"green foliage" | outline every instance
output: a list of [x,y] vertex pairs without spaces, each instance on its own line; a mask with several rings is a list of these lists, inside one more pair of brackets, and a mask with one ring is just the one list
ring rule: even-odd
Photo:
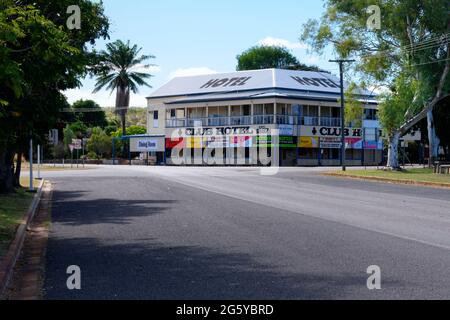
[[68,124],[64,130],[63,129],[64,140],[63,140],[66,151],[70,151],[69,149],[69,145],[72,144],[72,140],[77,138],[76,135],[69,125]]
[[146,81],[153,76],[148,73],[142,72],[137,69],[148,69],[151,65],[142,64],[147,60],[155,58],[153,55],[140,55],[142,49],[135,45],[131,46],[129,41],[126,43],[120,40],[114,42],[107,44],[107,50],[100,53],[99,57],[99,61],[95,68],[97,76],[97,80],[94,92],[95,93],[105,88],[112,92],[116,89],[116,113],[121,115],[122,121],[122,127],[125,131],[126,123],[126,114],[128,110],[130,99],[130,92],[137,93],[140,86],[152,87]]
[[[417,81],[410,77],[400,76],[395,82],[391,91],[382,95],[380,105],[379,116],[382,127],[389,133],[396,130],[398,128],[404,123],[407,112],[412,106],[411,104],[414,100],[415,93],[418,85]],[[415,105],[416,109],[420,109],[420,105]]]
[[[144,135],[147,133],[147,129],[145,127],[141,126],[131,126],[127,128],[126,133],[128,135]],[[122,129],[120,129],[114,133],[113,136],[116,137],[122,137]]]
[[[126,123],[127,127],[133,126],[137,126],[146,127],[147,125],[147,112],[148,112],[147,108],[136,107],[132,107],[128,109]],[[115,114],[114,108],[105,108],[106,115],[109,126],[114,126],[118,127],[112,132],[117,131],[121,124],[120,120],[116,113]]]
[[65,155],[65,147],[63,143],[60,143],[56,145],[51,147],[52,152],[51,152],[54,159],[63,159]]
[[78,121],[69,125],[71,131],[75,136],[76,138],[81,139],[84,137],[85,137],[88,127],[82,122],[80,121]]
[[[450,79],[443,70],[450,64],[449,42],[436,40],[450,33],[450,3],[446,0],[377,0],[371,1],[349,0],[327,0],[326,11],[320,20],[310,20],[305,24],[301,40],[309,45],[314,52],[323,53],[330,44],[339,58],[354,58],[358,61],[353,64],[351,78],[359,77],[361,81],[375,86],[388,88],[391,92],[382,97],[382,124],[386,130],[396,130],[404,124],[414,118],[426,105],[440,94],[444,95],[450,91]],[[367,22],[371,14],[366,11],[369,5],[378,5],[381,10],[381,30],[367,28]],[[439,92],[441,85],[443,90]]]
[[[98,127],[105,128],[108,124],[106,118],[106,114],[97,103],[91,100],[79,100],[73,103],[72,108],[78,121],[83,123],[87,127]],[[99,112],[95,112],[96,109]]]
[[347,88],[345,92],[345,115],[346,125],[349,127],[351,123],[353,127],[362,127],[362,123],[364,112],[364,103],[360,100],[359,96],[355,93],[362,89],[358,87],[356,83],[352,82]]
[[[108,37],[109,23],[103,12],[103,3],[86,0],[61,0],[57,1],[39,0],[1,0],[0,5],[0,173],[0,191],[11,191],[12,159],[15,152],[26,147],[27,141],[31,134],[36,143],[43,143],[48,130],[54,127],[60,116],[60,111],[68,107],[66,99],[60,92],[77,87],[80,83],[79,79],[87,75],[90,70],[89,65],[94,63],[96,55],[88,50],[87,43],[94,44],[96,39]],[[82,29],[70,31],[65,25],[68,17],[65,13],[69,5],[79,5],[83,19]]]
[[96,152],[91,151],[87,153],[87,158],[91,160],[98,160],[99,158],[97,154],[96,153]]
[[255,46],[245,51],[241,54],[237,56],[238,63],[237,67],[237,71],[254,70],[267,69],[272,68],[311,71],[321,71],[320,69],[314,66],[308,66],[299,62],[298,60],[287,48],[274,46]]
[[110,156],[112,151],[112,138],[106,134],[102,128],[96,127],[98,128],[93,128],[91,136],[87,143],[87,148],[88,152],[96,154],[99,159]]

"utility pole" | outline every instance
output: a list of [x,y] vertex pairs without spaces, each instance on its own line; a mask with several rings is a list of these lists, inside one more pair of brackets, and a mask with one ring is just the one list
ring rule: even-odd
[[340,73],[340,79],[341,101],[341,158],[340,156],[341,160],[342,171],[346,171],[346,162],[345,164],[346,156],[345,158],[346,153],[345,138],[346,138],[345,133],[345,108],[344,81],[344,63],[351,63],[356,61],[354,60],[348,60],[340,59],[338,60],[330,60],[329,62],[339,63]]

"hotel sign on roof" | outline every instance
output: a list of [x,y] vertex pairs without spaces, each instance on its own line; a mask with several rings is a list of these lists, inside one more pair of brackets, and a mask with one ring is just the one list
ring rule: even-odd
[[[297,71],[276,69],[264,69],[266,70],[247,71],[210,75],[206,75],[174,78],[162,87],[154,92],[148,99],[153,99],[184,96],[212,94],[226,94],[233,92],[279,89],[293,90],[301,92],[318,92],[328,94],[340,94],[339,79],[331,74],[320,72]],[[370,92],[361,90],[357,93],[364,95],[371,96]]]

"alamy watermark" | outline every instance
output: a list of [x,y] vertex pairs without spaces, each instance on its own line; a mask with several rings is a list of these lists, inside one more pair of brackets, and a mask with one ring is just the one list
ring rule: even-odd
[[262,126],[258,128],[242,127],[206,128],[199,125],[192,128],[173,130],[170,140],[173,145],[170,156],[170,160],[171,164],[181,166],[186,165],[203,166],[228,166],[245,165],[258,166],[260,170],[260,175],[276,175],[279,171],[280,163],[279,159],[280,155],[280,147],[279,130],[275,129],[270,129]]
[[80,30],[81,28],[81,10],[79,6],[77,5],[72,5],[67,7],[66,13],[70,15],[66,21],[66,25],[69,30]]
[[370,15],[367,21],[367,28],[371,30],[380,30],[381,28],[381,10],[379,6],[377,5],[370,5],[366,10],[366,12]]
[[71,276],[67,277],[66,285],[69,290],[81,290],[81,268],[76,265],[72,265],[67,268],[66,273]]
[[367,280],[367,288],[370,290],[381,290],[381,269],[380,267],[376,265],[372,265],[367,268],[367,274],[371,275],[370,276]]

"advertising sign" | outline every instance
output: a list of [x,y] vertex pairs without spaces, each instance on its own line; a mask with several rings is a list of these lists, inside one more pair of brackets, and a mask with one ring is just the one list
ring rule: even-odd
[[342,145],[340,138],[327,137],[324,137],[320,138],[320,148],[327,149],[340,149]]
[[279,125],[279,136],[293,136],[294,134],[294,126],[292,125]]
[[241,148],[245,148],[252,147],[253,145],[253,141],[252,137],[248,136],[234,136],[230,137],[230,143],[229,143],[231,148],[235,148],[236,147]]
[[137,150],[140,152],[156,152],[158,148],[158,144],[157,140],[153,139],[143,139],[141,140],[137,140]]
[[295,148],[297,145],[295,140],[297,140],[292,136],[281,136],[280,135],[279,140],[280,147],[287,148]]
[[[302,126],[300,130],[300,136],[317,137],[341,137],[341,128],[335,127],[330,127],[322,126],[324,127],[314,126]],[[363,130],[356,128],[346,128],[344,132],[345,136],[351,138],[362,138],[363,134]]]
[[205,141],[206,141],[206,147],[209,148],[214,149],[227,148],[229,145],[228,138],[225,136],[213,136],[211,137],[207,137]]
[[299,138],[298,147],[303,148],[318,148],[319,146],[318,137],[301,137]]
[[186,138],[186,148],[191,149],[199,149],[203,148],[203,138],[201,137],[190,137]]
[[184,139],[182,138],[177,138],[171,139],[173,138],[167,138],[166,141],[166,148],[168,149],[179,148],[183,148],[184,146]]

